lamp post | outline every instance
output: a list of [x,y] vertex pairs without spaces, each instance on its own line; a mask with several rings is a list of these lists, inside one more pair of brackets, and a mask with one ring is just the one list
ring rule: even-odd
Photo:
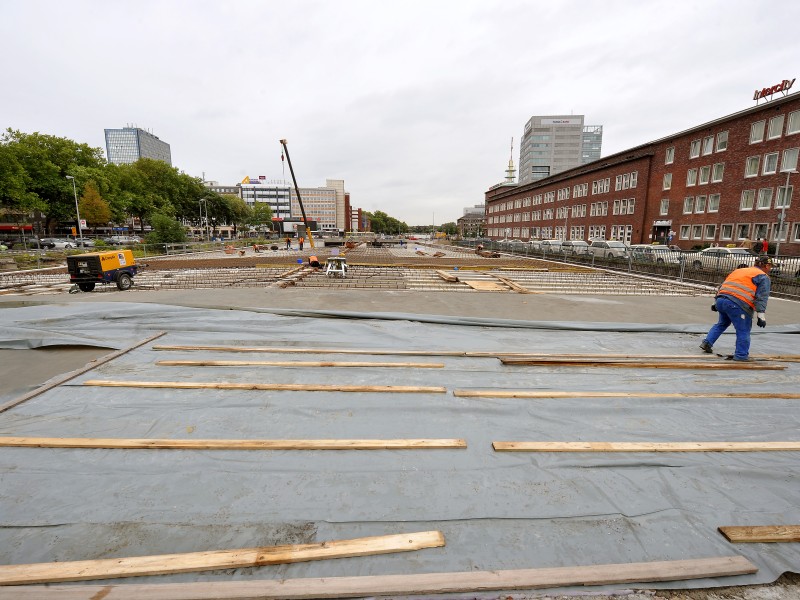
[[[775,257],[778,258],[781,242],[781,238],[784,234],[785,216],[786,208],[791,199],[789,188],[789,178],[792,173],[798,172],[794,169],[786,170],[786,183],[784,189],[784,193],[781,211],[779,217],[779,226],[778,233],[776,237]],[[788,230],[785,234],[788,235]]]
[[82,248],[84,244],[83,240],[81,221],[78,204],[75,180],[73,176],[66,175],[66,179],[71,180],[73,188],[76,209],[78,230],[79,234],[80,244]]
[[206,234],[207,241],[211,241],[210,240],[208,229],[208,203],[207,199],[200,199],[199,202],[200,207],[200,211],[201,225],[203,224],[203,205],[205,202],[205,223],[204,227]]

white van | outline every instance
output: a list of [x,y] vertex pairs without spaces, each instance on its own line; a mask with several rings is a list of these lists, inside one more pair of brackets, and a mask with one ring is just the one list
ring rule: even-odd
[[548,240],[543,240],[541,243],[541,248],[544,252],[551,253],[560,253],[562,249],[562,240],[558,239],[552,239]]
[[567,240],[562,242],[561,247],[564,254],[583,255],[588,254],[588,249],[589,245],[586,241],[580,240]]

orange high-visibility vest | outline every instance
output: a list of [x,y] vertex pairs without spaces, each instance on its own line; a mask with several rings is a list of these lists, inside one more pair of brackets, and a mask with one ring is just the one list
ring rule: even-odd
[[735,297],[747,303],[751,308],[755,309],[755,295],[757,287],[753,280],[756,276],[765,274],[765,272],[756,267],[748,267],[734,270],[722,284],[718,292],[721,295],[727,295]]

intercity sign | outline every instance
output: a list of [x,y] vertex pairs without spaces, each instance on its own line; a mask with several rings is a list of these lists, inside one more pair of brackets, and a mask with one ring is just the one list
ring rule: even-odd
[[779,92],[787,92],[793,85],[795,79],[790,80],[782,80],[782,82],[771,87],[755,91],[753,99],[756,101],[767,96],[771,96]]

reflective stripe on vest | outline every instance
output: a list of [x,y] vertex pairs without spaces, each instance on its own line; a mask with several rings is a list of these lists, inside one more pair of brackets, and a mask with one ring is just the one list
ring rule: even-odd
[[763,275],[764,271],[755,267],[748,267],[733,271],[723,283],[718,293],[735,297],[747,303],[751,308],[755,309],[755,295],[757,287],[753,282],[753,278],[759,275]]

